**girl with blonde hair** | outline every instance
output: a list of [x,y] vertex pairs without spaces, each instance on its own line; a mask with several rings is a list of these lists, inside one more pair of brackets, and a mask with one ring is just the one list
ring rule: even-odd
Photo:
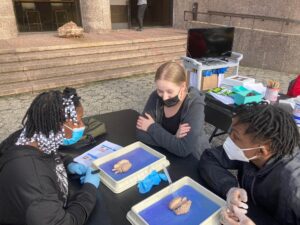
[[166,62],[160,66],[157,70],[155,77],[156,90],[152,92],[147,102],[142,115],[137,119],[137,136],[139,140],[149,145],[161,147],[174,154],[181,157],[185,157],[192,153],[198,160],[205,148],[210,148],[209,142],[204,130],[204,95],[199,92],[200,91],[193,87],[187,87],[186,74],[183,67],[179,64],[175,62]]

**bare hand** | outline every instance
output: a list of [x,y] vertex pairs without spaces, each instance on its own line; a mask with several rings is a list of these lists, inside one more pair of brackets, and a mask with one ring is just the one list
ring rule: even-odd
[[151,116],[150,114],[146,113],[145,112],[145,117],[141,116],[140,115],[137,121],[136,127],[139,129],[144,131],[147,132],[147,131],[150,126],[151,125],[155,122]]
[[180,125],[176,133],[176,137],[178,138],[182,138],[185,137],[190,130],[191,128],[188,123],[183,123],[185,124],[180,124]]

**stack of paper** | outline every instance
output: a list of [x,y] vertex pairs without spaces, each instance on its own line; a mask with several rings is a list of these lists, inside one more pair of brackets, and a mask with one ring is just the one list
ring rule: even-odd
[[104,141],[90,150],[75,158],[74,161],[82,164],[88,166],[86,167],[90,167],[93,161],[104,156],[122,148],[123,147],[108,141]]
[[211,92],[208,93],[211,95],[216,99],[227,105],[232,104],[234,104],[234,101],[232,97],[221,95]]

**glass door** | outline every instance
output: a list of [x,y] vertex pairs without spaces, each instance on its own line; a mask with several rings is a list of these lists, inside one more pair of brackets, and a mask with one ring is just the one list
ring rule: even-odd
[[[149,27],[158,26],[172,26],[173,6],[173,0],[147,0],[147,8],[145,12],[144,21],[144,26],[151,26]],[[129,0],[129,11],[128,15],[129,19],[129,27],[134,27],[138,26],[137,19],[137,0]]]

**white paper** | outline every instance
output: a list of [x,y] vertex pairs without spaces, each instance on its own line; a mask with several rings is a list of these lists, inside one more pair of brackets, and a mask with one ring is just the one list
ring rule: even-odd
[[79,156],[74,159],[74,161],[87,166],[88,167],[90,167],[93,161],[104,156],[122,148],[122,146],[120,146],[111,142],[107,141],[105,141],[101,143],[88,151]]
[[234,99],[232,97],[221,95],[211,92],[208,93],[211,95],[216,99],[227,105],[232,104],[234,104]]

